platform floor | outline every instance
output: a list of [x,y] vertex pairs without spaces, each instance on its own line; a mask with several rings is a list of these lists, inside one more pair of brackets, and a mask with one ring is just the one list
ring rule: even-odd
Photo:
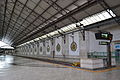
[[78,70],[70,68],[65,67],[62,65],[58,65],[45,62],[31,59],[29,59],[18,57],[8,56],[9,55],[5,56],[0,56],[0,80],[120,80],[120,69],[116,70],[109,71],[105,72],[91,72],[82,70]]

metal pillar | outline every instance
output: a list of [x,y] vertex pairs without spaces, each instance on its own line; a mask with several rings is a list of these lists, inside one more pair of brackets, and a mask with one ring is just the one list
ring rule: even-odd
[[112,41],[108,42],[107,47],[108,54],[107,55],[107,66],[109,67],[113,66],[111,64],[111,42]]

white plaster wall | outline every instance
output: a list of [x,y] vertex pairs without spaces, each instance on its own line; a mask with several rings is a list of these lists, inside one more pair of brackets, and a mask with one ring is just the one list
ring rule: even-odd
[[80,41],[79,39],[80,43],[79,41],[80,49],[80,58],[87,58],[88,46],[88,32],[86,30],[85,35],[85,40],[83,40],[83,36],[80,31],[79,33]]
[[25,54],[24,51],[25,53],[24,49],[24,45],[22,49],[23,50],[23,54]]
[[26,49],[24,45],[24,54],[26,54]]
[[[63,47],[62,51],[63,55],[68,56],[69,56],[69,35],[65,35],[65,37],[62,37],[62,47]],[[64,41],[65,39],[65,43]]]
[[26,54],[29,55],[29,48],[27,44],[26,47]]
[[[120,43],[120,26],[115,26],[111,27],[105,30],[113,34],[113,40],[111,41],[113,41],[111,45],[111,51],[115,51],[115,44],[114,43],[117,42],[115,43]],[[115,42],[114,42],[114,41],[115,41]]]
[[99,45],[99,41],[107,41],[105,40],[96,40],[95,36],[95,32],[89,31],[85,31],[85,40],[83,40],[83,36],[80,31],[80,34],[79,32],[80,44],[79,42],[80,46],[80,58],[87,58],[87,53],[90,52],[107,52],[107,46],[105,45]]
[[[55,54],[55,39],[49,41],[51,41],[51,52],[52,54],[51,55],[53,56],[53,51]],[[52,43],[53,41],[53,45]]]
[[24,48],[22,46],[21,51],[22,56],[24,53]]
[[43,55],[46,55],[46,52],[45,41],[41,42],[43,43],[43,50],[42,48],[43,52]]
[[20,54],[23,54],[23,51],[21,46],[19,52],[20,50]]
[[[50,55],[51,53],[51,42],[52,41],[48,40],[46,42],[45,40],[45,45],[46,51],[46,55]],[[48,53],[47,48],[49,44],[50,50]]]
[[[55,38],[55,55],[62,55],[62,48],[63,50],[62,45],[62,37],[57,37],[59,38]],[[56,47],[59,42],[61,48],[59,52],[56,50]]]
[[26,47],[24,45],[24,53],[26,56]]
[[29,56],[31,52],[30,45],[28,45],[28,54]]
[[24,53],[26,56],[26,46],[24,46]]
[[39,53],[39,49],[38,51],[39,47],[38,42],[35,44],[36,50],[36,55],[40,54]]
[[18,50],[19,51],[18,54],[21,53],[19,54],[23,54],[23,52],[22,47],[19,47]]
[[25,56],[25,45],[23,48],[23,53]]
[[[41,42],[39,42],[39,55],[42,55],[43,53],[43,43]],[[40,49],[42,46],[42,51],[40,51]]]
[[[49,53],[47,52],[45,46],[46,48],[48,44],[47,43],[44,47],[43,44],[43,42],[39,42],[39,49],[36,44],[36,48],[39,50],[39,54],[43,55],[43,50],[44,52],[44,54],[52,54],[50,53],[51,51],[55,51],[56,56],[57,55],[62,55],[63,57],[63,53],[65,55],[79,55],[80,53],[80,56],[87,56],[86,54],[89,52],[107,52],[107,48],[106,45],[99,45],[99,41],[107,41],[105,40],[96,40],[95,36],[95,32],[93,31],[86,31],[85,34],[85,41],[83,41],[83,38],[81,32],[75,32],[74,35],[74,40],[77,44],[77,50],[75,51],[71,51],[70,46],[72,42],[72,37],[70,37],[71,34],[66,35],[66,43],[64,43],[64,39],[62,37],[54,38],[53,46],[52,47],[51,42],[52,41],[48,40],[51,49],[49,50],[51,50]],[[113,26],[113,27],[105,29],[104,31],[107,31],[112,33],[113,35],[113,41],[115,41],[120,40],[120,26]],[[22,46],[18,51],[20,51],[21,54],[33,54],[34,52],[35,45],[33,49],[33,43],[32,45],[30,44],[31,45],[29,49],[28,45],[26,48],[26,46]],[[60,52],[58,52],[56,51],[56,47],[58,43],[61,45],[61,49]],[[42,48],[42,52],[40,52],[40,47],[41,45],[43,49]]]
[[88,41],[89,51],[90,52],[107,52],[107,46],[105,45],[99,45],[99,41],[109,41],[107,40],[96,40],[95,36],[95,32],[93,32],[89,31]]
[[33,55],[33,47],[31,43],[30,46],[30,55]]
[[120,40],[120,26],[114,26],[112,27],[107,29],[107,31],[112,33],[113,35],[113,40],[112,41]]
[[27,55],[29,55],[30,49],[29,51],[29,46],[27,44]]
[[[73,34],[69,34],[69,41],[68,39],[69,43],[69,55],[79,55],[80,50],[79,45],[79,32],[76,32],[72,35]],[[71,48],[71,44],[73,41],[73,40],[72,36],[74,36],[74,41],[77,45],[77,47],[76,51],[72,51]]]
[[23,54],[23,48],[21,47],[20,46],[21,50],[20,48],[21,52],[19,53]]
[[34,45],[32,43],[32,55],[34,55]]
[[[88,41],[84,42],[88,44],[87,45],[86,50],[88,50],[88,52],[107,52],[107,46],[105,45],[99,45],[99,41],[110,41],[108,40],[96,40],[95,36],[95,32],[91,31],[87,31],[86,34],[87,32],[86,36],[86,40]],[[103,30],[109,32],[113,34],[113,40],[111,41],[115,41],[120,40],[120,27],[118,26],[113,26],[111,27]],[[85,44],[81,43],[79,43],[83,45]],[[114,49],[114,44],[113,47]],[[83,49],[83,48],[82,47],[82,49]]]
[[35,48],[34,47],[35,51],[35,55],[37,55],[37,43],[33,43],[35,44],[34,46]]
[[33,54],[36,55],[37,54],[36,51],[36,45],[37,44],[33,43]]

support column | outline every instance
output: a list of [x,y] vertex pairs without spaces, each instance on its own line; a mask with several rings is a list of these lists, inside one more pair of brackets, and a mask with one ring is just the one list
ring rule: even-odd
[[[80,41],[79,39],[80,43],[80,58],[88,58],[87,51],[88,53],[88,49],[87,46],[88,40],[87,36],[88,36],[86,33],[88,32],[85,32],[85,34],[81,34],[83,33],[79,32],[80,36],[79,34],[80,38]],[[84,37],[83,38],[83,36],[84,36]]]

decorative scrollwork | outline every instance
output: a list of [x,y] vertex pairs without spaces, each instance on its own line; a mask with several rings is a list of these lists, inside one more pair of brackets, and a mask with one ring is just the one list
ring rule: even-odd
[[72,51],[76,51],[77,50],[77,46],[76,42],[73,41],[71,44],[71,46],[70,46]]
[[42,52],[42,47],[40,47],[40,52]]
[[50,46],[48,44],[47,48],[47,52],[50,52]]
[[60,52],[61,48],[60,44],[58,43],[56,47],[56,49],[59,53]]

